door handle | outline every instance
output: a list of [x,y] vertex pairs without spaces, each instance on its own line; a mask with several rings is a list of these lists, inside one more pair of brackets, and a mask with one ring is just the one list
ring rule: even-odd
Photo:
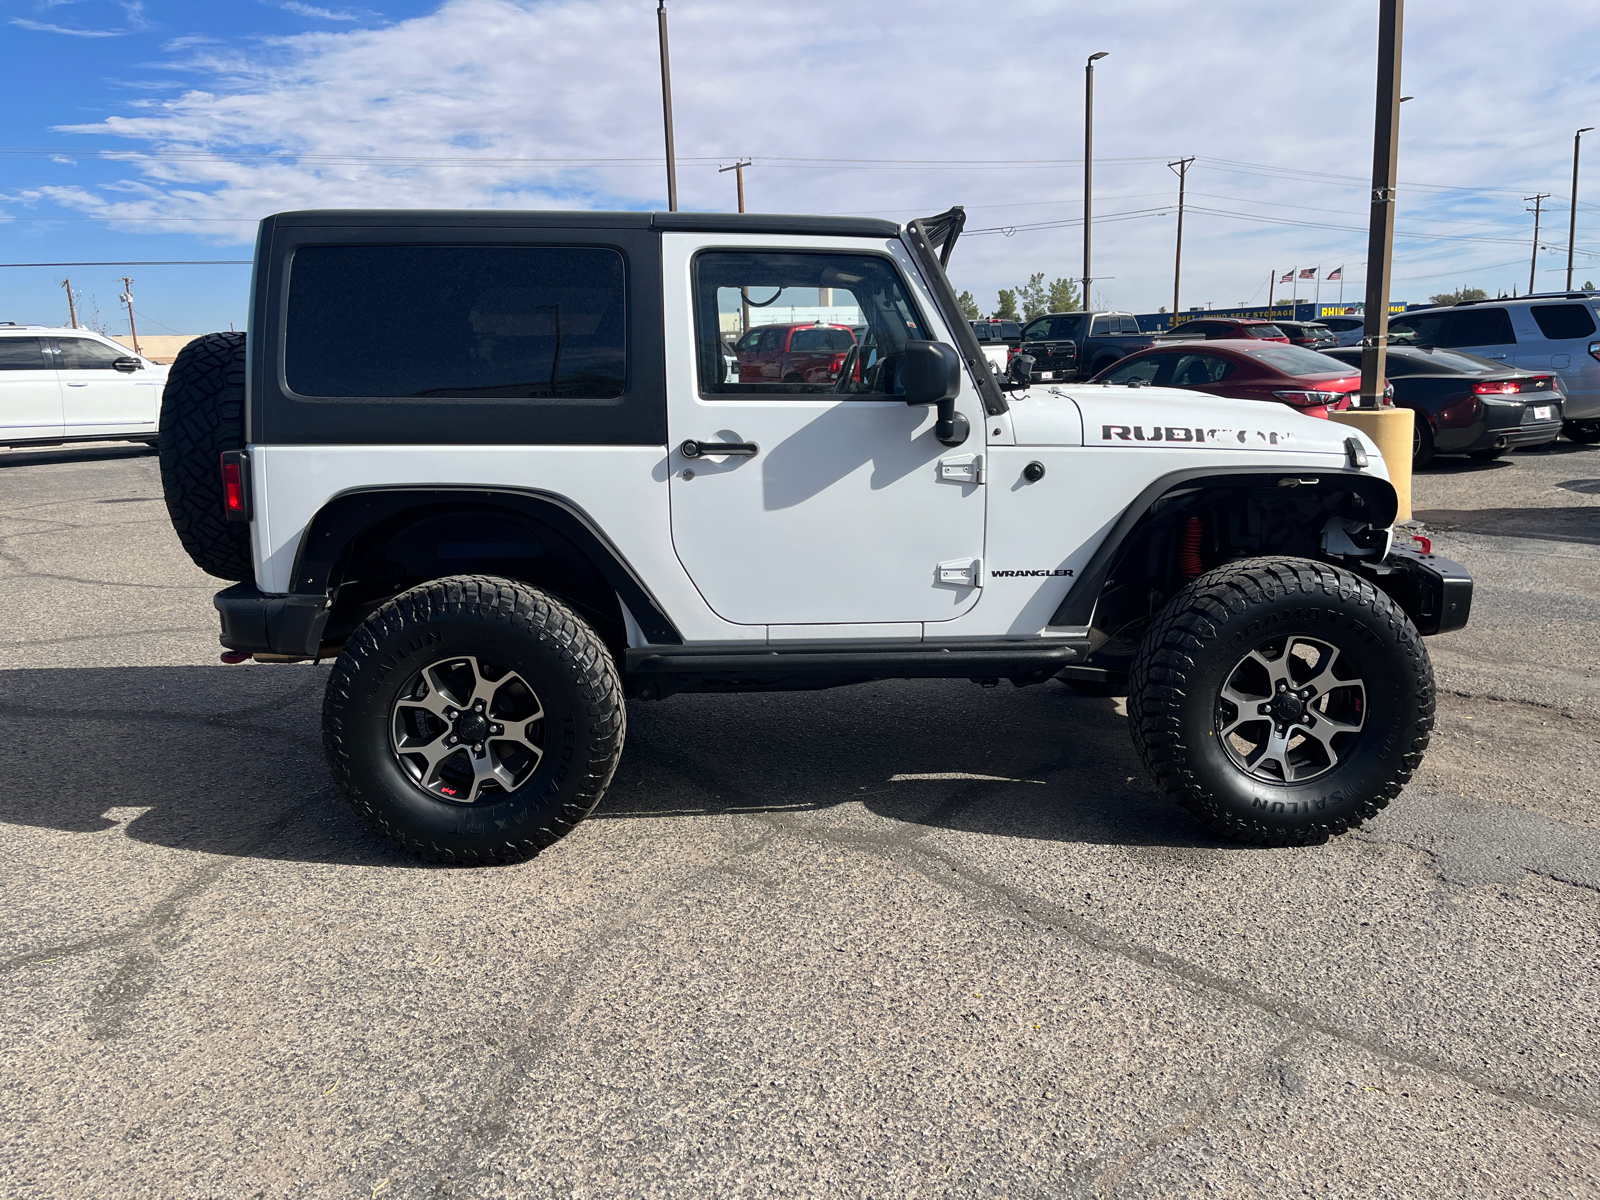
[[759,453],[759,444],[752,442],[716,442],[688,439],[681,444],[680,451],[684,458],[695,459],[706,456],[753,457]]
[[79,388],[88,386],[88,382],[68,382],[66,386]]

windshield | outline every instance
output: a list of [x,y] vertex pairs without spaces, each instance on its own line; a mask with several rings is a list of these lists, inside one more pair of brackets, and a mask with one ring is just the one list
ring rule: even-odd
[[1421,371],[1436,369],[1442,372],[1469,374],[1484,374],[1504,371],[1507,365],[1460,351],[1437,349],[1429,347],[1408,348],[1407,358]]
[[1241,352],[1289,375],[1300,377],[1335,375],[1346,375],[1352,373],[1348,366],[1329,356],[1310,350],[1290,345],[1273,345],[1267,346],[1240,348]]

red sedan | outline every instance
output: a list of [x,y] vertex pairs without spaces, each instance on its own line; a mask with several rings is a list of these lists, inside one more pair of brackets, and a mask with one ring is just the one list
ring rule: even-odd
[[777,324],[754,327],[733,347],[738,358],[739,383],[828,384],[835,380],[848,352],[857,343],[851,327],[808,322],[803,324]]
[[1159,345],[1131,355],[1094,377],[1094,382],[1168,387],[1198,391],[1217,396],[1285,403],[1311,416],[1326,417],[1329,409],[1347,409],[1360,390],[1360,371],[1325,355],[1295,346],[1243,339],[1239,340]]

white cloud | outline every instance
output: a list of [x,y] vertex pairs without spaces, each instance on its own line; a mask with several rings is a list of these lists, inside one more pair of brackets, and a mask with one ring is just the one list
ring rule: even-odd
[[309,18],[343,22],[354,22],[361,19],[361,14],[345,11],[336,11],[299,2],[299,0],[277,0],[274,6],[295,14]]
[[[745,180],[753,210],[878,213],[903,219],[967,202],[970,232],[954,256],[955,281],[992,305],[994,290],[1042,269],[1051,277],[1081,272],[1081,229],[1028,227],[1079,216],[1082,144],[1082,61],[1091,50],[1111,50],[1097,71],[1095,266],[1109,300],[1144,311],[1170,302],[1174,184],[1165,162],[1195,153],[1185,234],[1184,304],[1266,298],[1268,271],[1293,265],[1346,266],[1347,296],[1358,297],[1364,256],[1376,10],[1372,4],[1266,8],[1234,21],[1180,0],[1145,3],[1134,27],[1123,10],[1092,13],[1026,0],[990,20],[965,0],[870,5],[814,0],[802,10],[724,0],[686,0],[671,9],[681,205],[687,208],[732,208],[732,181],[714,170],[737,154],[757,157]],[[248,221],[285,208],[338,206],[665,207],[654,6],[590,0],[447,0],[434,13],[379,29],[313,33],[240,47],[171,44],[192,57],[174,63],[206,86],[69,130],[128,140],[132,190],[36,188],[32,199],[140,221],[127,229],[235,230],[248,241]],[[1414,10],[1408,23],[1401,181],[1457,185],[1463,192],[1401,187],[1400,228],[1450,237],[1400,239],[1395,295],[1416,297],[1458,282],[1525,287],[1530,228],[1519,197],[1551,190],[1562,248],[1571,131],[1600,105],[1600,87],[1586,51],[1600,33],[1600,12],[1579,0],[1549,0],[1536,23],[1493,0],[1463,0],[1442,10]],[[1600,274],[1600,207],[1581,210],[1579,246]],[[525,160],[602,158],[640,161],[566,165]],[[140,150],[231,156],[211,159],[142,156]],[[1012,226],[1013,237],[978,230]]]
[[30,31],[45,32],[88,38],[106,38],[122,36],[128,31],[122,30],[99,30],[77,29],[21,18],[11,18],[10,24]]

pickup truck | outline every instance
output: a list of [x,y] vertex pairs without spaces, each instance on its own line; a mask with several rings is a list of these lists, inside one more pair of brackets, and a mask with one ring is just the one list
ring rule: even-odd
[[1031,380],[1036,381],[1084,381],[1129,354],[1148,348],[1155,343],[1155,336],[1139,332],[1137,320],[1132,314],[1121,312],[1071,312],[1039,316],[1025,324],[1017,353],[1031,355],[1035,359]]

